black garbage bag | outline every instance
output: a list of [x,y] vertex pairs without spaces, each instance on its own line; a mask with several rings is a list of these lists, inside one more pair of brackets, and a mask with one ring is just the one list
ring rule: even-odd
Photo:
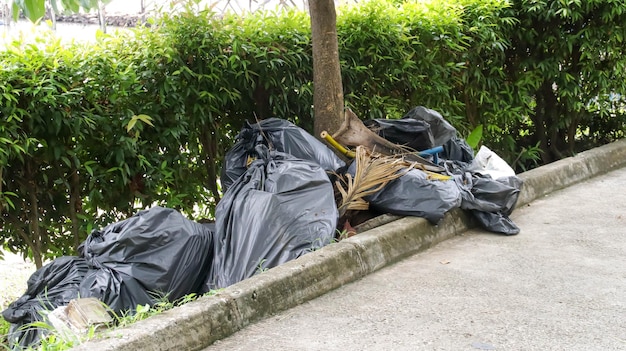
[[11,323],[10,340],[14,349],[19,350],[38,343],[45,331],[37,328],[21,329],[26,325],[43,320],[42,313],[66,305],[73,299],[80,297],[95,297],[107,304],[114,312],[133,311],[137,305],[152,304],[165,297],[172,301],[189,294],[202,292],[213,256],[213,233],[209,226],[190,221],[173,209],[155,207],[138,213],[125,220],[108,225],[104,229],[92,232],[79,248],[80,257],[71,256],[58,258],[37,271],[29,278],[27,291],[3,312],[3,317]]
[[449,140],[457,135],[456,129],[444,119],[442,115],[436,111],[422,106],[417,106],[406,113],[403,117],[403,119],[412,119],[427,122],[430,126],[431,132],[434,139],[434,146],[440,146],[445,144]]
[[421,151],[433,148],[435,145],[433,136],[429,124],[425,121],[408,118],[394,120],[390,119],[376,119],[364,121],[364,124],[371,130],[375,132],[380,136],[391,142],[408,147],[416,151]]
[[441,154],[440,157],[446,160],[453,161],[457,161],[468,165],[473,161],[474,157],[474,151],[464,139],[455,136],[442,145],[444,150]]
[[275,118],[269,118],[254,124],[244,126],[236,138],[236,142],[232,149],[228,151],[225,157],[220,179],[222,188],[225,192],[236,179],[240,177],[246,170],[249,156],[255,156],[255,146],[260,145],[265,145],[276,151],[287,153],[297,158],[314,162],[321,166],[325,171],[334,171],[346,165],[336,154],[323,143],[301,128],[286,120]]
[[257,146],[257,153],[259,158],[253,162],[246,171],[226,192],[216,208],[216,225],[215,256],[206,285],[207,290],[225,287],[250,277],[257,273],[291,260],[328,244],[334,236],[338,214],[331,183],[324,169],[316,163],[310,161],[298,159],[284,153],[270,152],[263,146]]
[[517,235],[520,231],[519,227],[510,219],[509,215],[502,212],[485,212],[479,211],[473,210],[475,211],[470,211],[481,227],[492,232],[497,233],[508,235]]
[[102,268],[90,270],[85,276],[79,288],[79,293],[81,297],[93,297],[102,301],[113,311],[117,314],[128,312],[132,314],[138,305],[143,305],[147,304],[152,305],[167,294],[164,292],[155,292],[146,288],[136,279],[128,275],[106,267],[100,267]]
[[73,256],[64,256],[56,259],[34,272],[27,281],[27,290],[19,299],[11,303],[2,313],[4,319],[11,323],[7,338],[12,349],[17,350],[25,349],[37,343],[46,334],[47,330],[32,326],[32,323],[45,320],[45,313],[50,312],[60,306],[67,305],[71,300],[79,297],[79,287],[89,269],[87,262],[81,258]]
[[366,126],[384,138],[394,143],[407,146],[417,151],[424,151],[440,145],[444,150],[437,155],[438,164],[446,169],[449,174],[462,172],[470,165],[474,158],[474,152],[464,139],[458,137],[456,129],[451,125],[436,111],[419,106],[409,111],[401,120],[376,119],[363,122]]
[[514,176],[502,177],[494,179],[487,175],[482,175],[478,173],[470,173],[468,172],[462,175],[455,175],[454,178],[461,191],[462,199],[461,208],[469,210],[483,228],[490,231],[510,235],[518,234],[520,230],[509,217],[517,201],[523,182],[520,177]]
[[149,303],[153,300],[145,301],[151,296],[154,300],[164,297],[172,301],[189,294],[201,292],[213,257],[213,234],[207,226],[190,220],[174,209],[155,207],[140,212],[125,220],[111,224],[100,230],[92,232],[78,250],[91,266],[102,271],[88,277],[80,290],[86,295],[99,298],[116,311],[133,309],[139,304]]
[[444,151],[440,154],[438,165],[443,167],[448,175],[459,174],[463,174],[472,166],[474,158],[474,154],[473,150],[464,139],[455,136],[446,142],[443,146]]
[[460,206],[461,202],[461,196],[460,191],[454,181],[429,180],[426,173],[420,170],[413,169],[399,178],[396,179],[387,184],[384,188],[372,195],[365,197],[365,200],[369,202],[371,208],[380,212],[385,213],[422,217],[434,224],[438,223],[449,210]]

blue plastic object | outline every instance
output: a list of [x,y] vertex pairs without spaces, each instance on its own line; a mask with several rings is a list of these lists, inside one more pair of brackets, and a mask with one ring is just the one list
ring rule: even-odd
[[439,146],[419,152],[419,156],[423,157],[432,156],[433,156],[433,161],[436,165],[438,162],[438,153],[442,152],[444,151],[443,146]]

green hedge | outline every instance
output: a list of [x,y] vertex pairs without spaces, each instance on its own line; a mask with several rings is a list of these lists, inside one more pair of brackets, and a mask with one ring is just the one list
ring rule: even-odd
[[[0,204],[2,219],[2,245],[12,251],[21,251],[37,260],[69,253],[83,239],[91,229],[126,217],[145,205],[158,204],[181,210],[193,218],[210,217],[220,194],[218,176],[223,157],[243,123],[274,116],[289,119],[312,131],[312,61],[309,17],[301,12],[253,14],[244,18],[233,16],[216,17],[210,12],[189,11],[170,15],[132,33],[104,36],[93,44],[64,46],[46,37],[34,43],[15,43],[0,54],[3,69],[0,74]],[[520,170],[622,137],[625,130],[624,102],[626,78],[624,48],[626,5],[616,1],[459,0],[425,2],[369,1],[340,9],[337,24],[346,105],[363,118],[399,118],[413,106],[423,105],[441,112],[464,136],[479,125],[485,129],[483,141]]]

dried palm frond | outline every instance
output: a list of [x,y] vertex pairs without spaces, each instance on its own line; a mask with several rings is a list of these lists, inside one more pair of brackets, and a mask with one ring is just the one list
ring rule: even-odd
[[[394,155],[393,157],[399,158],[399,160],[405,167],[415,169],[425,173],[428,180],[448,181],[452,179],[452,177],[448,175],[424,169],[423,165],[417,162],[412,162],[407,160],[401,155]],[[393,156],[388,156],[391,157]]]
[[354,176],[347,174],[344,175],[343,183],[339,181],[336,182],[337,188],[341,195],[341,201],[338,207],[340,217],[344,215],[347,210],[368,210],[369,204],[363,198],[379,191],[390,182],[400,177],[410,170],[412,166],[407,164],[404,160],[391,156],[385,156],[368,152],[366,148],[362,146],[357,146],[355,156],[356,168]]

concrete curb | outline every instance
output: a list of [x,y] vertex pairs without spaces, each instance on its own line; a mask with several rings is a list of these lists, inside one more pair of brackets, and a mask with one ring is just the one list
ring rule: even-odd
[[[391,221],[335,244],[330,245],[292,261],[224,289],[214,296],[201,298],[195,301],[140,322],[126,328],[108,331],[105,338],[88,342],[78,346],[72,350],[115,350],[119,351],[154,350],[199,350],[218,340],[230,335],[252,323],[317,297],[345,284],[352,282],[391,263],[423,250],[469,229],[474,225],[462,210],[456,209],[449,212],[436,227],[421,218],[407,217],[397,219],[393,215],[383,222]],[[544,195],[592,177],[626,165],[626,138],[521,174],[524,184],[518,200],[518,206],[524,205]]]

